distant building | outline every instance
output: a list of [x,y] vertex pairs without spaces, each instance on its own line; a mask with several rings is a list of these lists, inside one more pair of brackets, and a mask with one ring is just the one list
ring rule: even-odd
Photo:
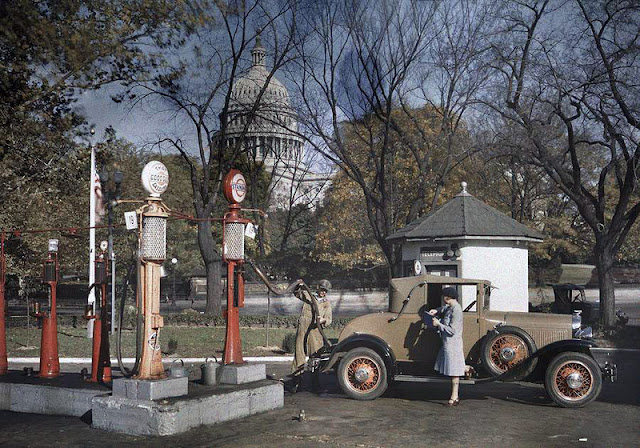
[[[491,309],[509,311],[528,311],[528,243],[543,242],[543,236],[538,232],[527,227],[501,212],[476,199],[465,190],[467,185],[463,182],[463,189],[455,198],[425,216],[415,220],[387,238],[402,245],[403,275],[412,275],[415,263],[419,262],[424,272],[439,275],[489,280],[495,288],[491,294]],[[463,287],[461,305],[465,307],[475,300],[474,287]]]
[[[298,117],[290,103],[289,94],[285,86],[274,76],[269,79],[270,71],[266,68],[265,61],[266,53],[259,36],[252,51],[252,66],[246,75],[236,80],[232,87],[227,117],[227,128],[226,145],[231,147],[241,143],[243,150],[254,161],[263,162],[265,171],[271,176],[271,189],[270,208],[284,208],[301,203],[318,203],[322,200],[325,190],[329,183],[329,176],[312,171],[306,164],[303,139],[298,135]],[[267,85],[257,107],[259,93]],[[251,115],[253,120],[248,121]]]

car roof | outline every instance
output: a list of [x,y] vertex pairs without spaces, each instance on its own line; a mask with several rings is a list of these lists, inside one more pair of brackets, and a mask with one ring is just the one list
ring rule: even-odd
[[440,284],[475,284],[482,283],[487,285],[491,285],[491,282],[487,280],[462,278],[458,277],[449,277],[437,275],[423,274],[423,275],[390,279],[391,283],[400,286],[400,285],[404,286],[416,284],[425,280],[427,283]]

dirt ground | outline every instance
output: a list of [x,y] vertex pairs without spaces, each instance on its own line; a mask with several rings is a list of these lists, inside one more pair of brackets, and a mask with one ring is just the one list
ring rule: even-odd
[[[496,383],[472,386],[464,384],[461,389],[462,404],[454,409],[444,406],[449,392],[446,385],[436,384],[421,385],[400,384],[383,397],[369,402],[349,400],[340,391],[333,375],[324,375],[322,383],[328,392],[318,395],[305,391],[285,396],[285,405],[282,409],[223,424],[198,427],[186,433],[167,437],[135,437],[92,429],[88,423],[77,418],[46,416],[0,412],[0,446],[65,447],[134,446],[139,447],[175,446],[184,447],[325,447],[412,447],[435,446],[458,447],[515,446],[534,447],[565,447],[640,446],[640,381],[605,384],[599,400],[582,409],[562,409],[552,404],[541,385],[525,383]],[[287,373],[288,365],[280,363],[267,365],[267,372],[277,378]],[[298,421],[302,409],[305,415],[304,421]]]

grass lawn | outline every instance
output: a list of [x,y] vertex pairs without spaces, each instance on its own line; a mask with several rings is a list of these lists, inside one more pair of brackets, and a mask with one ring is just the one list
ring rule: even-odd
[[[171,356],[188,357],[205,357],[214,355],[220,358],[224,348],[224,342],[226,329],[222,327],[176,327],[163,327],[160,332],[160,339],[163,353],[169,352],[169,341],[176,341],[175,351]],[[243,355],[248,356],[271,356],[285,353],[282,349],[284,337],[288,334],[295,334],[295,330],[274,328],[268,331],[269,340],[267,344],[267,330],[263,328],[241,328],[241,335],[243,346]],[[9,357],[26,357],[39,356],[40,336],[40,330],[35,328],[7,328],[7,348]],[[92,340],[86,338],[86,328],[58,327],[58,348],[60,357],[91,357],[92,347]],[[130,330],[124,330],[122,336],[124,357],[133,357],[135,353],[135,332]],[[326,332],[328,338],[333,339],[338,337],[339,330],[328,328]],[[115,356],[116,334],[110,337],[111,356]]]

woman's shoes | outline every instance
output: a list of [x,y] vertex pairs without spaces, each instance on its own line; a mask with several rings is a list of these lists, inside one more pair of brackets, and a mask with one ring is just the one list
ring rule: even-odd
[[452,407],[457,406],[459,405],[460,401],[461,400],[457,399],[455,400],[449,400],[447,404],[448,407]]

